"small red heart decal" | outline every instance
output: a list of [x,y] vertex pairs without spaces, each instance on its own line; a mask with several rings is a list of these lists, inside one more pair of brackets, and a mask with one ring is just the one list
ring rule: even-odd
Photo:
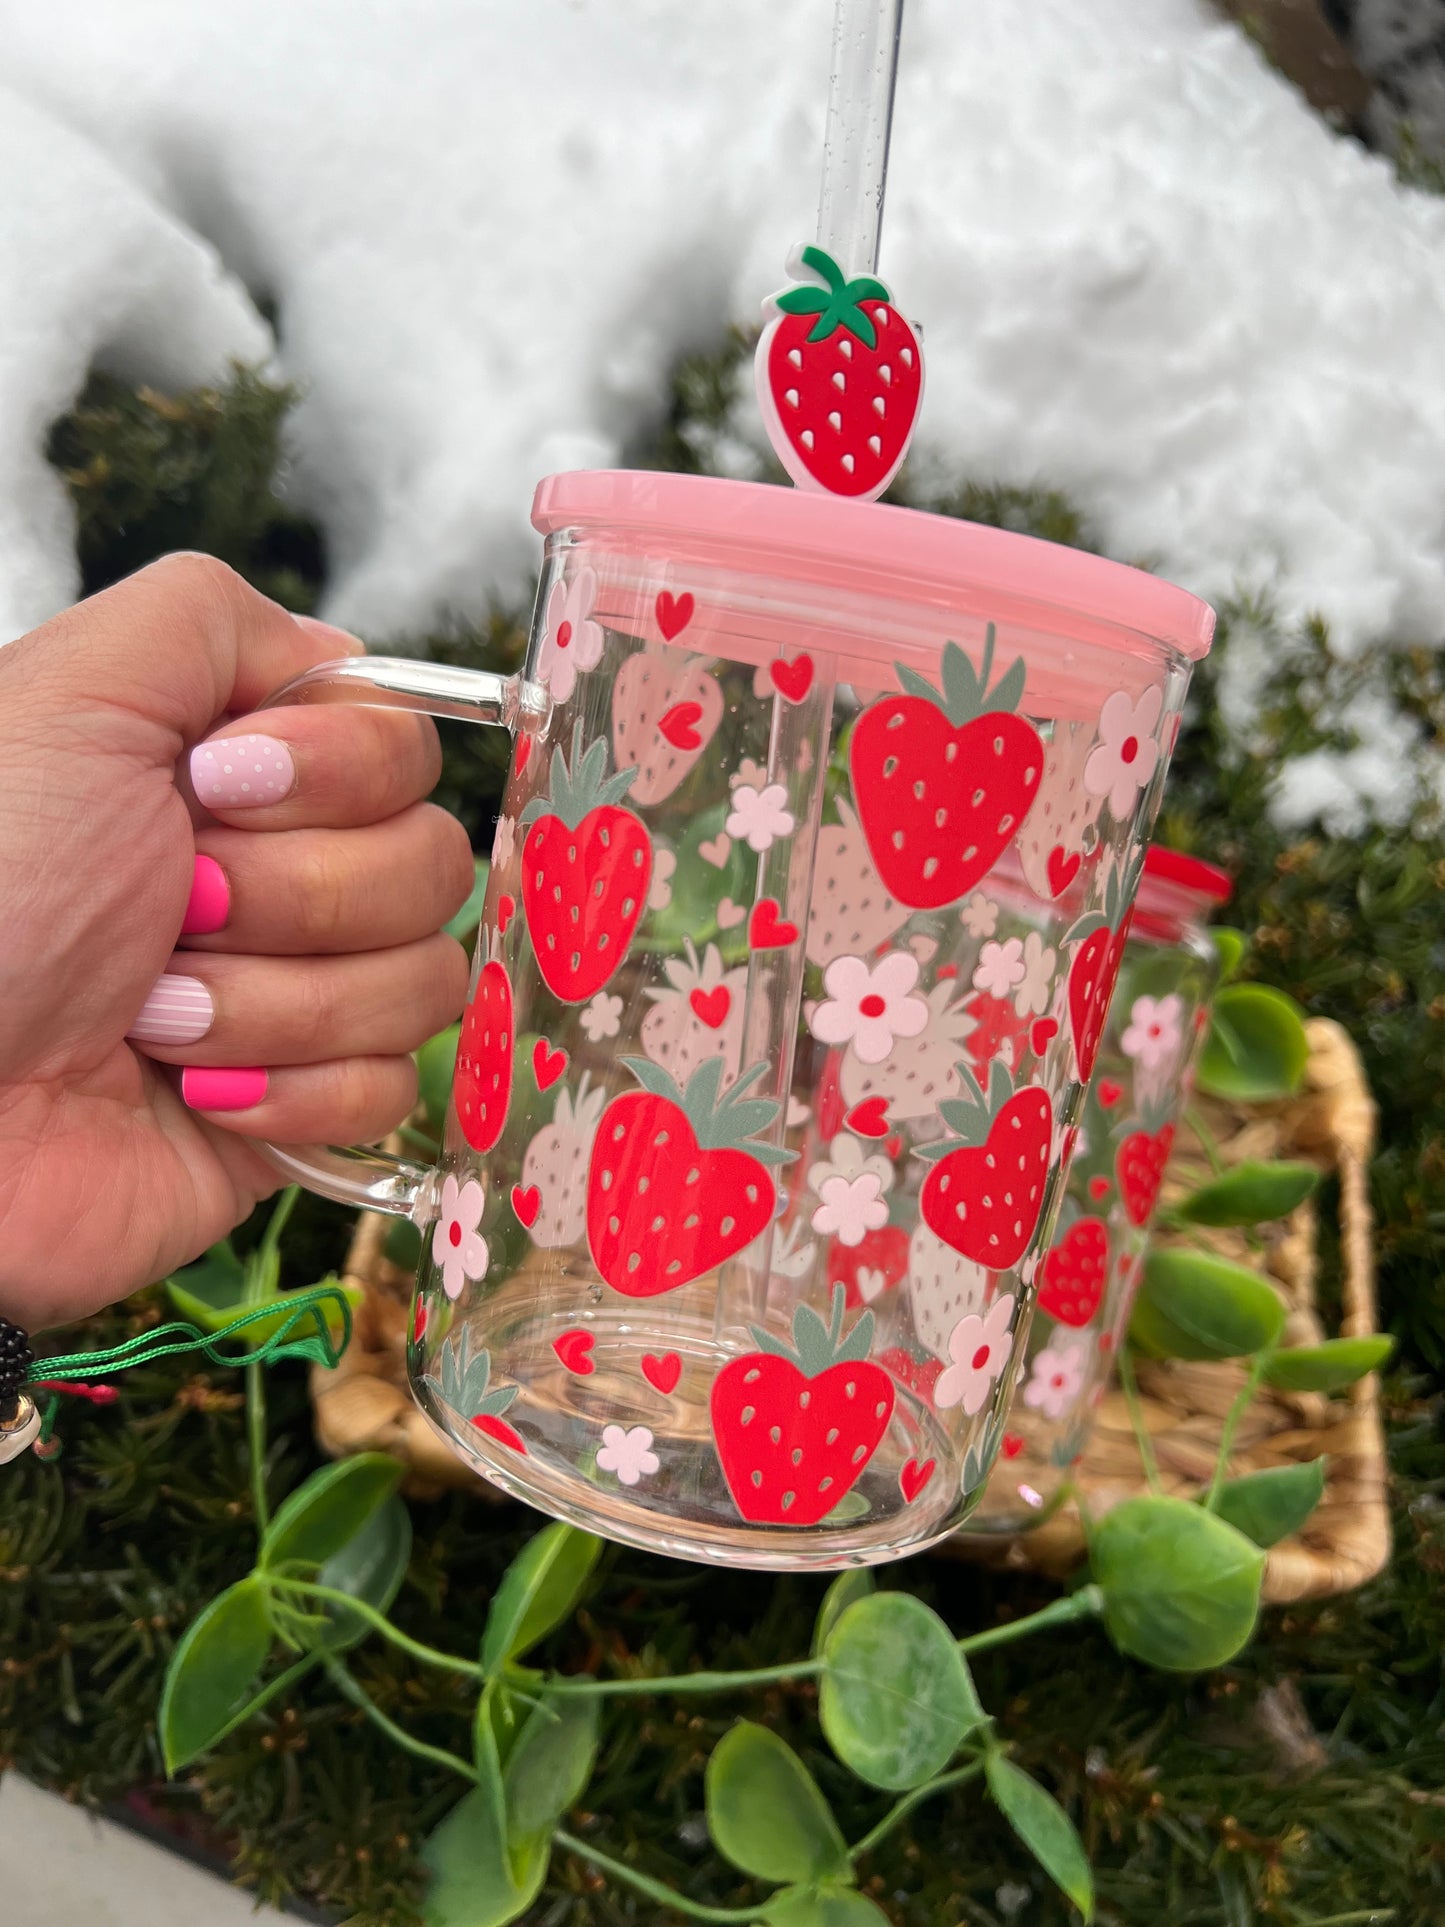
[[881,1095],[876,1095],[857,1104],[845,1115],[844,1122],[847,1128],[858,1135],[873,1139],[885,1137],[889,1128],[886,1116],[886,1099]]
[[519,778],[524,771],[531,756],[533,740],[530,734],[522,733],[517,736],[514,761],[514,772]]
[[781,918],[777,899],[769,897],[758,900],[752,911],[749,924],[749,937],[751,948],[764,949],[786,947],[797,941],[799,933],[797,925]]
[[662,1355],[644,1354],[642,1360],[642,1372],[647,1381],[662,1394],[667,1395],[673,1391],[679,1379],[682,1367],[681,1357],[673,1351]]
[[665,639],[672,640],[688,626],[696,609],[693,594],[686,592],[675,598],[667,589],[658,593],[655,604],[655,613],[658,627]]
[[539,1091],[544,1092],[562,1076],[569,1060],[565,1049],[551,1047],[546,1039],[539,1037],[533,1046],[532,1061],[535,1076]]
[[580,1376],[590,1376],[595,1370],[595,1360],[592,1355],[595,1335],[590,1331],[579,1327],[565,1331],[553,1341],[553,1350],[566,1370]]
[[915,1458],[910,1458],[901,1469],[899,1475],[899,1484],[905,1503],[912,1503],[928,1484],[936,1468],[936,1461],[931,1458],[921,1463]]
[[1050,892],[1053,897],[1059,897],[1074,879],[1081,867],[1082,857],[1080,852],[1069,854],[1059,845],[1049,851],[1046,861],[1046,871]]
[[1100,1105],[1105,1108],[1112,1108],[1124,1094],[1123,1086],[1115,1080],[1106,1078],[1099,1081],[1096,1093]]
[[896,1161],[902,1155],[903,1143],[900,1135],[891,1136],[885,1145],[885,1151],[889,1158]]
[[938,980],[956,979],[959,973],[958,965],[948,964],[939,968],[936,974]]
[[659,732],[671,746],[679,750],[692,750],[700,747],[702,738],[696,726],[702,716],[702,705],[694,701],[684,701],[674,705],[665,712],[658,725]]
[[508,894],[503,894],[498,901],[496,918],[498,934],[503,935],[516,910],[515,900]]
[[1005,1459],[1012,1459],[1017,1457],[1024,1447],[1025,1441],[1021,1435],[1010,1433],[1005,1433],[1000,1444]]
[[1112,1352],[1114,1344],[1113,1332],[1105,1331],[1100,1333],[1098,1340],[1098,1344],[1101,1354],[1107,1355]]
[[691,991],[689,999],[691,1008],[700,1021],[708,1027],[715,1030],[721,1027],[726,1020],[731,1006],[731,991],[724,985],[719,985],[709,992],[696,987]]
[[793,704],[800,704],[807,695],[814,677],[814,662],[807,653],[801,653],[790,661],[780,658],[770,663],[768,673],[772,685],[785,700]]
[[511,1190],[511,1201],[515,1214],[524,1226],[530,1229],[535,1222],[540,1208],[541,1197],[539,1189],[535,1184],[524,1188],[519,1184],[514,1184]]
[[1039,1057],[1043,1056],[1049,1043],[1058,1031],[1058,1023],[1052,1018],[1040,1018],[1033,1023],[1030,1030],[1030,1043],[1033,1054]]
[[1089,1195],[1095,1201],[1100,1201],[1107,1196],[1111,1188],[1111,1181],[1107,1176],[1097,1175],[1089,1180]]
[[413,1343],[419,1344],[422,1340],[428,1323],[428,1312],[425,1304],[419,1296],[415,1304],[412,1334]]

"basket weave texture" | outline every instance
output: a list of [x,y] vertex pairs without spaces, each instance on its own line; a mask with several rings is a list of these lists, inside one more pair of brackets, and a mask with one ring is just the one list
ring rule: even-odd
[[[1301,1534],[1270,1549],[1264,1585],[1265,1600],[1280,1603],[1346,1591],[1373,1576],[1387,1561],[1390,1547],[1385,1453],[1373,1376],[1337,1398],[1261,1390],[1238,1430],[1231,1466],[1234,1475],[1327,1455],[1325,1496]],[[1340,1335],[1361,1335],[1375,1330],[1374,1271],[1367,1174],[1374,1136],[1375,1109],[1354,1046],[1339,1025],[1318,1018],[1307,1025],[1310,1055],[1301,1095],[1284,1103],[1247,1107],[1206,1100],[1199,1107],[1224,1164],[1283,1156],[1307,1159],[1338,1178],[1342,1267]],[[352,1343],[336,1370],[312,1372],[317,1434],[323,1449],[337,1458],[365,1450],[388,1451],[409,1466],[405,1489],[417,1498],[462,1486],[498,1500],[502,1495],[460,1461],[413,1403],[406,1387],[405,1351],[412,1278],[387,1261],[383,1248],[388,1220],[369,1212],[360,1218],[347,1260],[346,1281],[362,1289]],[[1245,1375],[1239,1363],[1142,1362],[1138,1373],[1145,1417],[1166,1490],[1190,1493],[1209,1478],[1221,1425]],[[1289,1307],[1283,1343],[1305,1345],[1330,1335],[1316,1306],[1318,1216],[1312,1200],[1268,1233],[1262,1255],[1237,1231],[1198,1233],[1220,1254],[1265,1270]],[[1140,1459],[1122,1396],[1115,1387],[1101,1404],[1093,1437],[1075,1476],[1095,1515],[1144,1488]],[[1084,1540],[1078,1513],[1068,1504],[1034,1531],[1005,1541],[965,1534],[951,1548],[963,1556],[1062,1574],[1083,1558]],[[1163,1190],[1166,1205],[1213,1174],[1198,1138],[1182,1126]],[[1015,1461],[1010,1471],[1027,1476],[1025,1462]]]

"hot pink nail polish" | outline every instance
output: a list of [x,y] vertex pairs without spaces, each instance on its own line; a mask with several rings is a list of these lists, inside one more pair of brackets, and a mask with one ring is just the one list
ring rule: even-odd
[[260,1103],[266,1095],[269,1081],[268,1072],[263,1068],[232,1068],[188,1067],[182,1072],[181,1085],[182,1098],[189,1108],[200,1111],[223,1112],[248,1109]]
[[214,1021],[214,1004],[206,985],[195,977],[164,972],[156,981],[127,1033],[129,1039],[136,1042],[180,1046],[196,1042],[210,1030]]
[[230,905],[230,889],[224,872],[216,860],[200,853],[196,856],[192,886],[181,929],[183,935],[211,934],[222,929],[228,920]]
[[243,735],[218,739],[198,745],[190,754],[190,773],[197,797],[207,807],[222,812],[266,806],[281,802],[294,786],[296,772],[291,752],[284,742],[262,735]]

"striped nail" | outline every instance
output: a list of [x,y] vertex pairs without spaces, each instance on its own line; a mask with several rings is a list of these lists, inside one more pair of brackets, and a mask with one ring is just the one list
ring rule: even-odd
[[230,889],[223,870],[213,858],[203,854],[196,856],[191,890],[181,929],[183,935],[211,934],[222,929],[228,920],[230,907]]
[[234,1068],[188,1067],[182,1072],[181,1091],[184,1102],[193,1110],[213,1112],[237,1111],[251,1108],[264,1100],[269,1084],[268,1072],[263,1068]]
[[282,801],[294,787],[296,772],[291,752],[284,742],[262,735],[245,735],[218,739],[198,745],[190,755],[190,774],[198,800],[208,807],[223,812],[271,805]]
[[214,1023],[214,1004],[206,985],[194,977],[167,973],[157,979],[127,1034],[130,1040],[143,1043],[181,1046],[193,1043],[206,1035]]

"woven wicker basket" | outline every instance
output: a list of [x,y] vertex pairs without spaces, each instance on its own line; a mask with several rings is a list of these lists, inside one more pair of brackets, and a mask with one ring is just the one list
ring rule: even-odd
[[[1264,1597],[1277,1603],[1348,1590],[1380,1571],[1389,1555],[1386,1465],[1373,1377],[1338,1399],[1263,1391],[1240,1427],[1232,1462],[1235,1473],[1328,1455],[1326,1494],[1302,1534],[1275,1547],[1268,1556]],[[405,1489],[420,1498],[457,1485],[495,1499],[502,1496],[458,1459],[413,1404],[406,1388],[404,1356],[411,1280],[383,1256],[387,1219],[365,1213],[358,1224],[346,1267],[347,1281],[362,1288],[352,1344],[336,1371],[315,1371],[312,1383],[320,1443],[334,1457],[371,1449],[391,1452],[410,1467]],[[1202,1108],[1224,1161],[1287,1155],[1309,1159],[1339,1177],[1343,1274],[1341,1333],[1354,1336],[1375,1329],[1375,1308],[1367,1176],[1375,1112],[1355,1048],[1339,1026],[1317,1019],[1308,1025],[1310,1055],[1303,1093],[1285,1104],[1239,1108],[1208,1102]],[[1166,1488],[1190,1491],[1209,1476],[1222,1420],[1243,1379],[1237,1364],[1142,1364],[1139,1375],[1145,1413]],[[1306,1345],[1326,1336],[1316,1309],[1315,1210],[1307,1203],[1269,1237],[1263,1263],[1289,1305],[1285,1342]],[[1142,1488],[1141,1466],[1122,1398],[1115,1390],[1104,1401],[1078,1480],[1096,1514]],[[1083,1535],[1071,1505],[1027,1535],[1005,1540],[965,1534],[950,1547],[961,1556],[1062,1573],[1083,1557]],[[1166,1203],[1210,1174],[1200,1144],[1182,1129],[1165,1187]],[[1258,1263],[1239,1233],[1202,1233],[1221,1254]],[[1010,1470],[1027,1475],[1021,1459]]]

